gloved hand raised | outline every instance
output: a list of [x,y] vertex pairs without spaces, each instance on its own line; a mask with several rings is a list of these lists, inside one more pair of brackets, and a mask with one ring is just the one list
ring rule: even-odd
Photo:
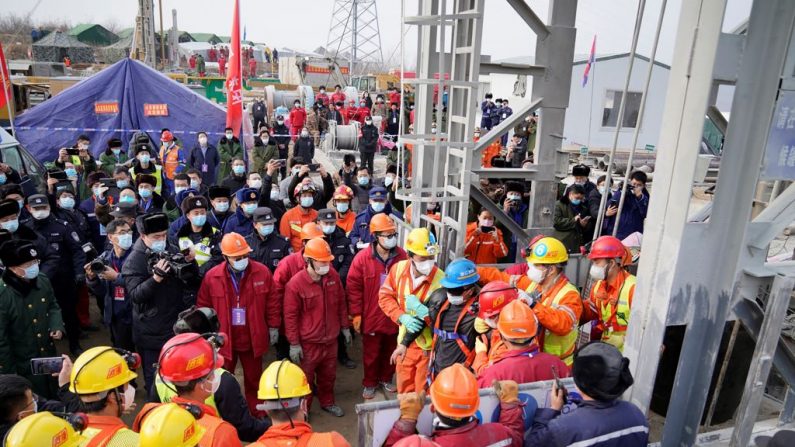
[[505,380],[499,381],[495,380],[492,385],[495,393],[498,397],[501,403],[509,404],[518,402],[518,383],[512,380]]
[[301,345],[291,345],[289,349],[289,355],[292,362],[297,365],[300,365],[302,359],[304,355],[302,349]]
[[399,317],[399,323],[405,327],[408,332],[413,334],[418,332],[422,330],[423,326],[422,321],[417,318],[406,313],[405,313]]
[[406,310],[414,313],[414,315],[420,319],[424,319],[429,316],[429,311],[427,307],[414,295],[410,295],[406,297]]

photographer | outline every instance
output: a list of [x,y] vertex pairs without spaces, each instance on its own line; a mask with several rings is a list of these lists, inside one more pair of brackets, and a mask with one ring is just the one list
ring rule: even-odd
[[[503,204],[503,209],[517,224],[524,227],[527,216],[528,206],[524,198],[524,184],[512,181],[506,183],[506,195]],[[503,231],[506,236],[505,241],[509,248],[508,257],[507,255],[508,262],[512,262],[516,259],[517,245],[517,238],[509,232]],[[510,240],[506,237],[510,234]]]
[[[142,359],[147,396],[151,396],[155,372],[154,365],[157,361],[160,349],[173,335],[172,328],[178,317],[179,313],[194,304],[199,278],[190,278],[186,281],[178,277],[177,265],[163,256],[179,252],[176,247],[168,247],[167,238],[168,220],[163,212],[139,216],[135,222],[142,237],[133,245],[132,250],[121,269],[127,295],[134,305],[132,315],[133,340]],[[184,259],[190,262],[198,270],[192,255]]]
[[504,241],[502,232],[499,228],[495,227],[495,220],[493,215],[485,208],[479,212],[477,222],[472,222],[468,224],[466,228],[465,257],[477,264],[491,264],[496,263],[498,259],[508,254],[508,249]]
[[100,297],[104,302],[103,323],[110,328],[112,346],[130,351],[135,351],[132,333],[132,306],[125,290],[125,283],[121,271],[133,244],[133,232],[129,223],[121,219],[117,219],[110,222],[106,227],[107,237],[112,247],[106,250],[96,259],[85,266],[85,270],[88,287],[95,296]]

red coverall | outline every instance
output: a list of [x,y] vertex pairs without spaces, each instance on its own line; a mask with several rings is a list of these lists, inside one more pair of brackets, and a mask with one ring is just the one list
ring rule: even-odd
[[318,100],[322,101],[322,104],[327,107],[329,106],[329,102],[330,100],[329,96],[325,93],[318,93],[318,94],[315,98],[316,103]]
[[299,106],[292,109],[289,114],[290,125],[291,135],[294,142],[295,139],[300,133],[305,124],[307,115],[305,109]]
[[[285,288],[288,282],[298,273],[306,268],[306,263],[303,258],[303,250],[302,248],[285,257],[278,263],[273,275],[274,279],[274,292],[278,302],[283,310]],[[283,337],[285,333],[284,326],[284,321],[282,320],[280,328],[280,333]]]
[[396,262],[407,259],[407,254],[402,248],[396,247],[388,260],[384,262],[376,252],[372,243],[356,255],[349,269],[347,279],[347,287],[349,315],[362,317],[361,331],[363,340],[363,357],[364,375],[362,383],[364,387],[375,387],[381,382],[390,383],[396,367],[390,363],[390,357],[396,347],[397,341],[398,326],[384,314],[378,304],[379,290],[387,276],[390,269]]
[[401,107],[400,98],[400,93],[396,92],[393,92],[389,94],[389,102],[393,104],[397,104],[399,109]]
[[332,104],[336,104],[338,102],[342,102],[344,106],[346,98],[344,92],[340,91],[341,92],[336,92],[331,95],[331,102]]
[[[430,438],[442,447],[481,446],[502,446],[523,447],[524,413],[520,404],[514,403],[510,404],[500,403],[501,409],[498,423],[479,424],[477,419],[457,428],[435,429]],[[398,419],[393,426],[384,444],[385,447],[390,447],[403,438],[413,435],[416,431],[416,422],[402,419]]]
[[479,222],[471,222],[466,226],[465,247],[465,257],[473,262],[477,264],[492,264],[497,262],[498,259],[508,255],[508,249],[504,242],[501,229],[495,227],[494,232],[488,233],[475,233],[479,226]]
[[219,69],[219,74],[222,78],[226,76],[226,65],[227,61],[225,57],[224,58],[223,55],[218,59]]
[[249,69],[250,73],[250,77],[256,77],[256,69],[257,63],[256,61],[253,57],[248,60]]
[[[245,396],[250,410],[253,415],[262,413],[255,408],[258,403],[257,394],[260,377],[262,373],[262,358],[269,348],[269,328],[278,328],[281,320],[281,305],[276,294],[273,279],[269,269],[264,265],[250,258],[248,266],[238,281],[236,290],[231,277],[230,271],[225,262],[209,270],[204,277],[197,299],[197,306],[212,308],[216,310],[220,324],[220,330],[228,335],[229,340],[219,351],[224,360],[224,368],[233,373],[239,359],[243,367]],[[245,308],[245,325],[232,326],[232,314],[234,308]]]
[[[316,383],[316,393],[322,408],[335,404],[334,391],[338,347],[337,340],[341,328],[350,328],[344,291],[338,274],[333,268],[317,282],[312,279],[305,268],[293,277],[286,285],[284,297],[284,311],[285,333],[290,345],[301,345],[303,352],[303,358],[300,365],[310,384]],[[308,407],[311,402],[311,396],[308,400]]]
[[365,106],[361,106],[356,109],[355,118],[362,126],[365,124],[365,118],[371,115],[371,113],[370,109]]
[[538,347],[534,342],[530,347],[522,349],[505,351],[500,357],[496,359],[479,374],[478,384],[481,389],[491,387],[494,380],[513,380],[521,384],[554,379],[552,372],[552,367],[556,367],[559,377],[569,377],[569,367],[556,356],[538,351]]

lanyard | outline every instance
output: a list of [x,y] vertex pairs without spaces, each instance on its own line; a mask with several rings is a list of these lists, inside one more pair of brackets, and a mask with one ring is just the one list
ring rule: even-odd
[[151,198],[149,199],[143,199],[142,202],[144,212],[147,212],[152,203],[152,199]]
[[[233,287],[235,291],[236,299],[236,307],[239,307],[240,298],[239,285],[238,281],[236,278],[236,274],[230,271],[230,276]],[[244,274],[244,272],[241,272],[240,277],[240,282],[242,282]]]

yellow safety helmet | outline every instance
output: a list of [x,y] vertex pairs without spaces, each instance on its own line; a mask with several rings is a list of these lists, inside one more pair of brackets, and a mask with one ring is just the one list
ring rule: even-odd
[[[49,412],[40,412],[24,418],[13,426],[5,438],[4,447],[77,447],[85,438],[77,432],[70,422]],[[78,431],[84,429],[87,424],[85,416],[75,418]]]
[[530,252],[526,258],[527,262],[534,264],[560,264],[568,261],[568,253],[562,242],[552,237],[544,237],[533,244],[531,248]]
[[405,248],[407,251],[420,256],[436,256],[439,252],[439,246],[434,235],[430,232],[428,228],[415,228],[409,232]]
[[[297,406],[297,401],[303,397],[312,393],[306,376],[300,367],[287,360],[282,360],[271,363],[261,375],[257,397],[262,400],[269,401],[276,401],[279,408],[288,408]],[[278,403],[280,401],[290,400],[296,398],[296,402],[286,402]],[[264,407],[273,407],[271,404]],[[273,408],[262,408],[265,409],[275,409]]]
[[70,391],[76,394],[83,395],[94,394],[118,388],[136,378],[137,374],[131,371],[140,365],[140,358],[137,354],[107,346],[101,346],[88,349],[75,360],[70,376]]
[[[181,405],[169,403],[158,406],[145,416],[141,424],[139,435],[140,447],[159,447],[163,446],[176,447],[194,447],[198,445],[206,429],[197,422],[197,417]],[[200,415],[202,411],[196,406],[190,406],[197,409]]]

